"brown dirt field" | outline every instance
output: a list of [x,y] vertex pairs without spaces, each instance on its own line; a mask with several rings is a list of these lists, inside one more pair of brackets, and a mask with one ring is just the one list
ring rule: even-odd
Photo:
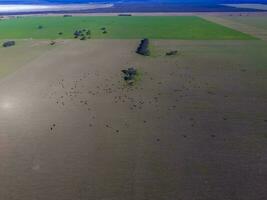
[[11,73],[15,71],[20,67],[26,64],[37,57],[42,55],[52,47],[48,46],[49,41],[38,41],[24,40],[16,41],[16,46],[14,47],[6,48],[2,47],[3,40],[0,40],[0,45],[1,43],[0,50],[0,78],[2,78]]
[[[236,18],[229,16],[218,16],[206,15],[202,15],[201,17],[207,20],[220,24],[233,29],[243,32],[256,37],[262,40],[267,41],[267,30],[259,27],[253,26],[253,24],[249,24],[240,22],[234,19]],[[249,18],[254,16],[243,16],[243,18]],[[266,18],[266,16],[261,16],[262,18]]]
[[[69,40],[53,48],[20,67],[17,71],[2,79],[0,85],[0,200],[128,200],[168,200],[172,199],[191,200],[224,200],[228,199],[257,200],[264,199],[267,195],[267,132],[267,60],[266,53],[267,45],[259,41],[152,41],[152,57],[143,57],[134,53],[138,40],[95,40],[83,42]],[[120,70],[133,65],[142,73],[141,80],[131,87],[125,85]],[[177,49],[180,53],[176,56],[166,57],[164,52]]]

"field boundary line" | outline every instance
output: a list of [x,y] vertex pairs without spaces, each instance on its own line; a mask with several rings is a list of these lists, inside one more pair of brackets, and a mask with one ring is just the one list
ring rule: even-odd
[[233,29],[250,35],[262,40],[267,41],[267,31],[262,29],[251,26],[244,24],[240,23],[227,19],[217,16],[206,16],[200,15],[198,16],[206,20],[222,25]]

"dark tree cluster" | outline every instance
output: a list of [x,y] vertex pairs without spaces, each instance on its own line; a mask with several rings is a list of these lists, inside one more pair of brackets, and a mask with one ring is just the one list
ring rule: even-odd
[[105,33],[106,35],[107,31],[106,27],[102,27],[101,30],[104,35]]
[[177,50],[174,50],[167,52],[166,55],[167,56],[177,55],[178,53],[178,51]]
[[130,14],[118,14],[118,16],[133,16]]
[[56,44],[56,42],[55,41],[51,41],[50,44],[52,46]]
[[132,85],[134,81],[136,76],[137,76],[137,70],[135,68],[131,67],[130,68],[123,70],[122,69],[123,76],[124,74],[123,78],[127,83],[131,85],[131,83]]
[[64,17],[72,17],[72,15],[66,15],[68,14],[64,15],[62,16]]
[[83,30],[77,30],[73,33],[74,37],[74,38],[82,40],[90,39],[91,37],[91,31],[86,29],[81,29]]
[[43,29],[43,27],[44,26],[40,25],[36,28],[41,29]]
[[7,41],[5,42],[4,42],[2,46],[5,47],[10,47],[15,45],[15,41]]
[[149,41],[146,37],[145,39],[141,40],[141,42],[138,47],[136,51],[136,53],[140,54],[141,55],[148,56],[150,55],[149,46]]

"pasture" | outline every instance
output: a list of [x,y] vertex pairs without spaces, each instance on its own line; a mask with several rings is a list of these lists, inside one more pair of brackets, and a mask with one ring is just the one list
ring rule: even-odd
[[[73,17],[53,16],[37,17],[22,17],[5,20],[0,21],[0,39],[27,39],[31,38],[36,39],[73,39],[75,30],[84,29],[91,30],[91,39],[139,39],[145,37],[153,39],[170,39],[193,40],[248,40],[255,39],[254,37],[246,34],[223,26],[195,16],[133,16],[129,17],[109,16],[77,16]],[[106,32],[104,34],[102,28],[106,28]]]

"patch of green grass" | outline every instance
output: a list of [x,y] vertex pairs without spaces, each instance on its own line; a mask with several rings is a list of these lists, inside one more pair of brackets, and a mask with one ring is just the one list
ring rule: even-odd
[[[108,38],[113,39],[138,39],[146,37],[153,39],[173,39],[196,40],[246,40],[257,39],[246,34],[200,18],[195,16],[133,16],[129,17],[109,16],[81,16],[73,17],[47,16],[45,17],[26,17],[3,20],[0,21],[0,39],[25,39],[29,38],[38,39],[56,39],[60,38],[65,39],[71,39],[75,30],[82,29],[87,29],[91,30],[91,37],[94,39]],[[108,32],[104,34],[101,28],[105,27]],[[42,29],[38,28],[42,25]],[[62,31],[62,35],[58,34]]]
[[160,56],[160,54],[154,45],[150,43],[149,45],[150,57],[155,57],[153,58]]
[[130,85],[128,82],[127,86],[133,87],[133,86],[137,87],[135,86],[139,86],[138,85],[142,79],[143,73],[139,70],[141,69],[138,69],[136,75],[135,75],[133,80]]
[[143,74],[140,69],[138,70],[137,71],[137,72],[134,78],[135,83],[139,82],[140,81],[141,81]]

